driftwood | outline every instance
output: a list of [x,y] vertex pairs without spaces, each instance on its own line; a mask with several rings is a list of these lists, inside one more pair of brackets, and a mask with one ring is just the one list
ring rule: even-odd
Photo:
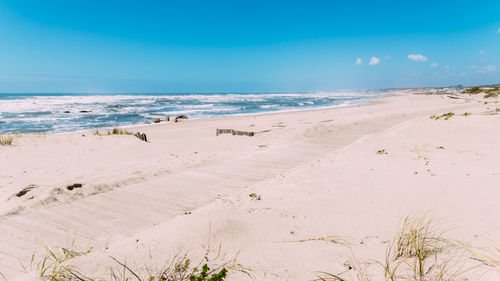
[[216,136],[218,136],[220,134],[232,134],[233,130],[234,129],[216,129]]
[[486,111],[484,112],[478,114],[480,115],[498,115],[498,112],[500,112],[495,110],[491,110],[490,111]]
[[236,135],[241,135],[250,136],[250,137],[255,135],[255,133],[251,131],[240,131],[232,129],[216,129],[216,136],[218,136],[220,134],[232,134],[233,136]]
[[144,133],[137,132],[137,133],[133,135],[135,136],[143,141],[148,142],[146,134]]

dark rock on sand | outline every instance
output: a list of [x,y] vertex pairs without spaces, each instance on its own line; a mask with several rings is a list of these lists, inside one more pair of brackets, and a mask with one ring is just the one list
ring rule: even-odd
[[178,116],[172,121],[177,122],[181,120],[187,119],[189,118],[185,115],[180,115]]
[[152,122],[155,123],[160,123],[161,121],[161,119],[159,118],[154,119]]
[[80,188],[83,187],[83,184],[79,183],[74,183],[76,184],[69,185],[66,187],[68,190],[72,190],[76,188]]
[[63,112],[65,113],[69,113],[71,112],[67,110],[65,111]]
[[92,111],[83,110],[78,111],[81,113],[89,113]]
[[166,122],[170,121],[170,119],[168,115],[166,116],[164,121]]
[[16,194],[17,197],[21,197],[25,195],[27,193],[38,186],[35,185],[29,185],[23,189]]

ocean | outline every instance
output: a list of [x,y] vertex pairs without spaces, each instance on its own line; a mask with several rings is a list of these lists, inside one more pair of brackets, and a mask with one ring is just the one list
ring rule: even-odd
[[25,132],[52,132],[59,133],[81,131],[102,128],[136,126],[157,118],[164,119],[167,115],[171,118],[183,114],[187,115],[190,119],[201,119],[228,116],[290,111],[308,110],[318,108],[353,106],[362,103],[362,99],[382,97],[390,93],[386,91],[337,91],[335,92],[303,93],[236,93],[218,94],[214,93],[206,94],[58,94],[0,94],[0,133]]

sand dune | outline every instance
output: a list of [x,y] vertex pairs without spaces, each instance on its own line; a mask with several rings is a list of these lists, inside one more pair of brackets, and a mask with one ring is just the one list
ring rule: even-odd
[[[71,264],[86,276],[100,277],[115,263],[109,256],[125,261],[140,272],[145,264],[161,266],[180,250],[194,259],[202,258],[204,247],[211,246],[214,257],[220,251],[217,260],[222,263],[235,260],[257,280],[313,280],[319,270],[341,275],[347,280],[354,280],[362,270],[381,281],[382,269],[372,260],[383,259],[387,244],[393,237],[403,217],[410,214],[426,214],[448,227],[459,227],[452,235],[465,240],[500,241],[500,223],[497,219],[500,175],[498,142],[500,115],[480,114],[495,111],[496,107],[483,104],[482,97],[453,99],[443,96],[399,95],[371,101],[367,106],[170,123],[132,129],[147,133],[149,144],[129,135],[97,136],[91,133],[62,135],[18,135],[11,147],[0,147],[2,158],[0,165],[0,272],[9,280],[36,280],[36,273],[29,267],[33,252],[37,261],[46,254],[44,247],[72,247],[81,251],[92,249],[90,253],[70,260]],[[216,128],[261,132],[252,137],[227,134],[216,136]],[[229,273],[228,280],[247,280],[248,274],[235,270]],[[448,120],[432,120],[429,116],[448,112],[457,114]],[[360,264],[354,266],[351,248]],[[488,272],[485,281],[499,276]],[[70,190],[66,187],[76,183],[83,185]],[[325,237],[346,243],[329,243]],[[471,116],[461,116],[465,112],[472,112]]]

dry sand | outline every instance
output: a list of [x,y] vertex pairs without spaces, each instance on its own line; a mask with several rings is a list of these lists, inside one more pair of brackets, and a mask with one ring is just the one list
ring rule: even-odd
[[[346,280],[354,280],[363,271],[373,280],[384,280],[382,267],[374,260],[383,260],[386,248],[405,216],[424,214],[449,230],[453,239],[483,243],[500,243],[500,149],[500,115],[480,114],[500,108],[500,104],[485,104],[481,96],[453,99],[446,96],[430,96],[405,94],[375,100],[368,105],[354,107],[169,123],[132,129],[147,133],[149,144],[129,135],[97,136],[91,133],[62,135],[17,135],[12,146],[0,147],[0,271],[7,280],[36,280],[36,266],[46,253],[45,248],[72,247],[76,252],[92,249],[89,254],[72,259],[66,263],[88,277],[104,277],[110,266],[117,266],[110,256],[126,263],[140,273],[146,267],[159,268],[179,252],[198,261],[208,246],[213,263],[233,265],[227,280],[251,280],[246,271],[256,280],[313,280],[321,270],[339,275]],[[216,128],[223,128],[259,132],[254,136],[215,135]],[[498,280],[499,276],[494,269],[471,275],[482,280]],[[448,120],[432,120],[429,115],[451,112],[457,114]],[[68,190],[65,186],[80,182],[84,187]],[[29,186],[34,187],[20,197],[15,194]],[[471,116],[460,116],[465,112],[472,112]],[[261,199],[249,197],[253,193]]]

